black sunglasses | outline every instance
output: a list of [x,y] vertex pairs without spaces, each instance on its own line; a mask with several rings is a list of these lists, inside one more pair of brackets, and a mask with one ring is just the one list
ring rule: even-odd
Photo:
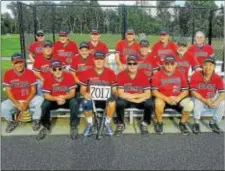
[[172,66],[176,64],[173,62],[165,62],[165,65],[172,65]]
[[129,61],[128,65],[131,66],[131,65],[136,66],[138,64],[136,63],[130,63]]
[[53,70],[54,72],[59,71],[63,70],[62,69],[61,67],[59,68],[53,68]]
[[43,37],[45,35],[37,35],[37,37]]

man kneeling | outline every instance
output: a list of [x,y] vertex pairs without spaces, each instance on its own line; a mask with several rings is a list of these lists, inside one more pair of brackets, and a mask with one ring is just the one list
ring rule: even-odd
[[155,113],[157,122],[156,127],[156,133],[161,134],[163,134],[163,126],[162,117],[165,108],[172,108],[182,113],[182,117],[180,123],[179,122],[179,127],[183,135],[188,135],[189,133],[186,123],[188,119],[190,113],[192,112],[193,108],[193,103],[189,97],[187,97],[189,94],[188,88],[188,83],[187,79],[184,74],[177,70],[176,69],[177,64],[174,56],[165,56],[164,59],[162,69],[153,76],[152,81],[153,96],[155,96]]
[[[111,86],[112,88],[112,93],[115,94],[116,92],[116,76],[114,72],[111,69],[104,67],[106,55],[101,51],[97,51],[94,55],[94,67],[83,72],[81,72],[77,75],[80,81],[81,86],[80,91],[81,95],[85,98],[84,99],[82,103],[84,111],[88,124],[84,132],[84,136],[91,136],[93,133],[93,128],[92,107],[93,109],[92,102],[92,98],[90,92],[90,86]],[[106,107],[106,115],[107,115],[105,123],[106,133],[106,135],[110,136],[113,135],[113,131],[110,125],[111,120],[113,115],[115,111],[115,101],[113,97],[112,97],[108,99],[107,103],[107,105],[105,101],[96,101],[96,108],[101,108],[105,109]]]
[[44,101],[42,105],[42,111],[41,122],[44,128],[41,129],[37,137],[38,140],[43,139],[44,139],[46,135],[51,133],[51,127],[50,114],[51,110],[54,110],[60,108],[69,108],[70,110],[70,125],[71,137],[72,139],[76,139],[78,137],[78,133],[77,126],[79,123],[79,119],[78,115],[79,109],[77,100],[73,97],[75,97],[75,89],[76,85],[75,80],[72,74],[68,72],[63,71],[63,65],[61,61],[57,60],[53,60],[51,63],[52,73],[53,73],[51,77],[44,81],[43,90],[45,100]]

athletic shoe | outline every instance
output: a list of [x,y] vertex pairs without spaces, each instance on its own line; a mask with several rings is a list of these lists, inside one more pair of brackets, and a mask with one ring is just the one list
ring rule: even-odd
[[73,140],[78,138],[78,131],[77,127],[71,127],[70,129],[71,139],[73,139]]
[[41,126],[39,122],[39,120],[33,120],[32,123],[32,127],[33,131],[38,131],[39,130]]
[[210,127],[212,131],[218,134],[220,134],[222,131],[216,123],[209,123],[209,127]]
[[6,133],[10,133],[20,124],[16,121],[8,121],[7,124],[5,131]]
[[115,132],[115,136],[121,136],[122,135],[125,128],[125,124],[117,124],[117,127]]
[[113,131],[112,126],[111,128],[110,123],[106,123],[108,124],[105,124],[105,134],[108,136],[112,136],[114,134]]
[[163,123],[161,122],[157,122],[156,127],[156,133],[162,135],[163,133]]
[[84,136],[91,136],[93,133],[93,125],[92,124],[88,124],[84,132]]
[[199,134],[200,132],[200,127],[199,123],[194,123],[192,129],[193,133],[195,134]]
[[148,134],[147,124],[146,124],[142,122],[140,126],[141,134]]
[[51,133],[51,132],[50,128],[44,127],[40,130],[40,131],[36,138],[37,140],[41,140],[45,138],[45,137]]
[[182,134],[185,135],[189,135],[190,132],[189,131],[187,127],[187,124],[185,123],[180,122],[179,124],[179,128]]

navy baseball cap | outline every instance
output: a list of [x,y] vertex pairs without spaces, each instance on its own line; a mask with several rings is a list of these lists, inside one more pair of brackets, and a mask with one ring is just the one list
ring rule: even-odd
[[51,68],[62,67],[63,67],[63,63],[59,60],[55,59],[51,61],[51,66],[50,64]]
[[210,62],[215,65],[216,63],[215,59],[211,57],[207,57],[204,61],[204,63],[209,62]]
[[135,33],[134,29],[130,28],[128,28],[126,32],[128,34],[134,34]]
[[139,62],[138,61],[138,60],[137,56],[133,55],[129,55],[127,58],[127,62],[132,60],[133,61]]
[[169,35],[169,31],[165,30],[161,30],[160,33],[160,35]]
[[61,30],[59,33],[59,36],[66,36],[70,33],[69,32],[65,30]]
[[102,58],[103,60],[106,56],[106,54],[104,52],[100,51],[96,51],[94,55],[94,58],[97,59]]
[[36,33],[36,35],[44,35],[43,30],[38,30]]
[[81,42],[79,48],[80,49],[85,48],[89,49],[89,46],[87,42]]
[[44,42],[44,47],[48,47],[46,46],[52,47],[53,45],[52,41],[48,40],[47,40],[45,41]]
[[143,47],[148,47],[149,45],[149,44],[148,40],[141,40],[139,43],[140,46]]
[[163,62],[176,62],[176,60],[174,56],[166,56],[163,58]]
[[21,61],[22,62],[26,61],[25,60],[24,56],[22,54],[17,52],[17,53],[12,54],[11,59],[11,60],[13,63]]
[[91,30],[91,34],[98,35],[96,34],[100,34],[100,31],[96,28],[92,28]]

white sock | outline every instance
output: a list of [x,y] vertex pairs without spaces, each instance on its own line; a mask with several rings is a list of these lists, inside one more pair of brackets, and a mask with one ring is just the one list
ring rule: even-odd
[[110,124],[112,118],[107,117],[106,120],[105,124],[106,122],[106,124]]
[[199,124],[199,119],[195,119],[195,123]]
[[91,115],[90,117],[86,117],[86,119],[88,123],[89,124],[93,125],[93,119]]

